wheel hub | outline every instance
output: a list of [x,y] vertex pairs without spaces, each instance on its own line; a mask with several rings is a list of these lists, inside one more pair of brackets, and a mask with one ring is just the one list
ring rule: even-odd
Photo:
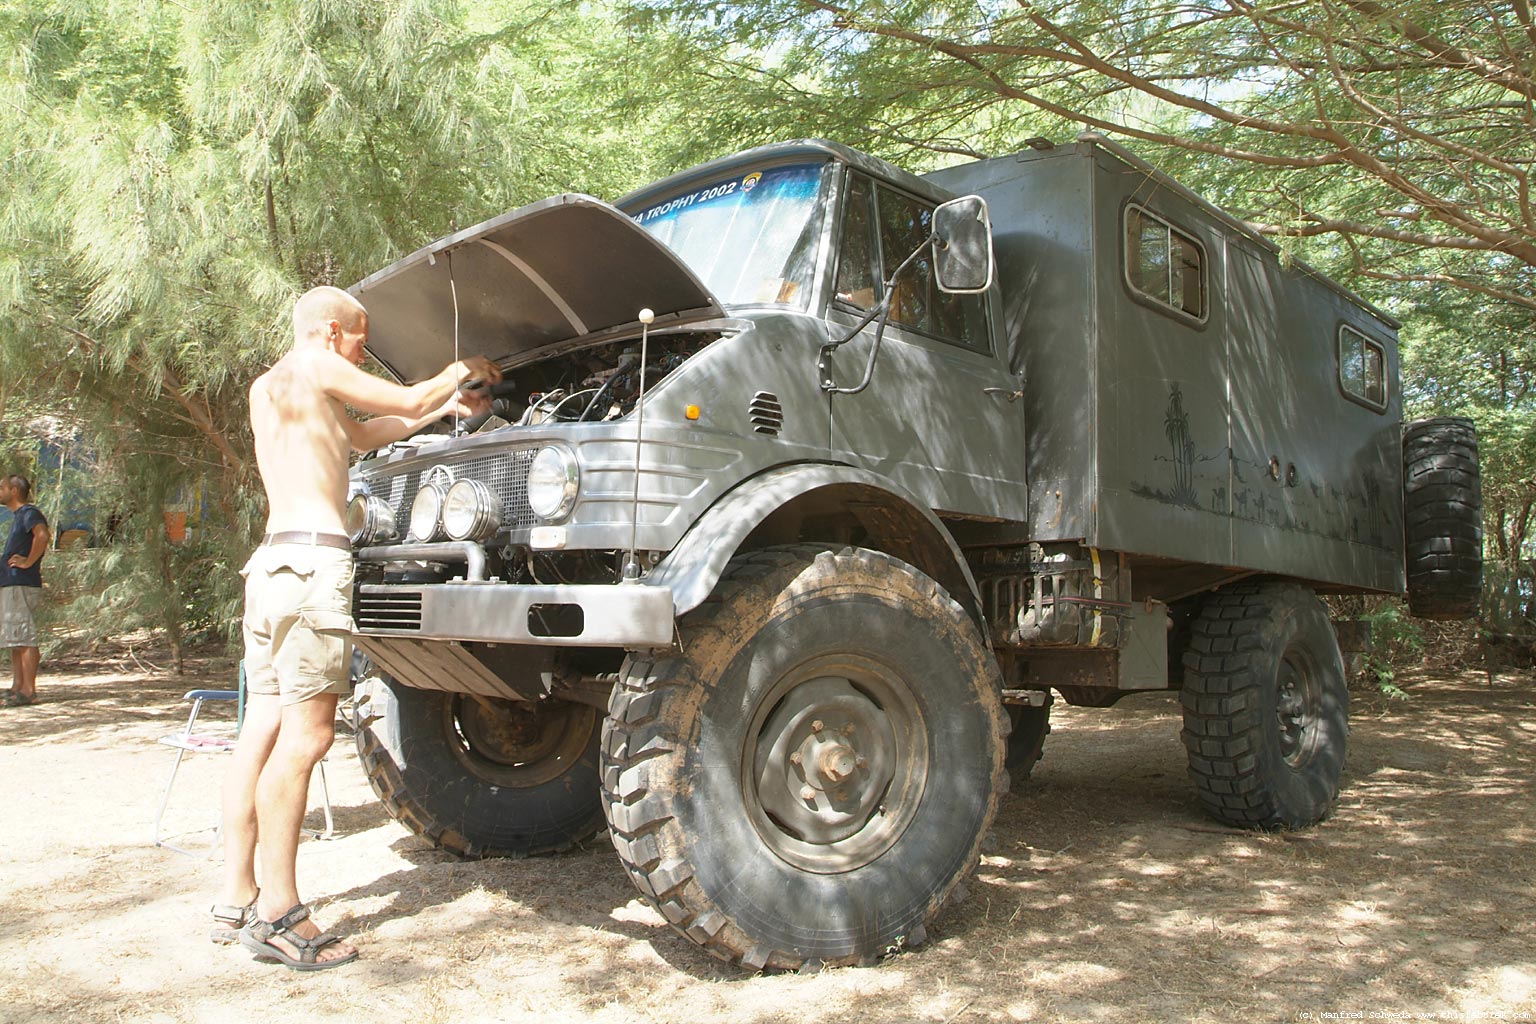
[[[867,759],[861,758],[851,746],[838,743],[822,744],[820,749],[816,754],[816,762],[823,776],[832,783],[839,783],[851,777],[856,769],[858,760],[863,760],[867,765]],[[807,746],[811,745],[812,741],[807,740]]]
[[1287,657],[1282,662],[1277,682],[1276,710],[1282,758],[1293,768],[1299,768],[1309,760],[1318,743],[1319,711],[1317,705],[1319,684],[1307,665],[1299,662],[1297,658]]
[[497,784],[516,786],[538,785],[559,774],[582,753],[597,722],[595,710],[576,704],[549,702],[536,705],[525,702],[494,700],[459,694],[446,705],[444,726],[452,740],[451,749],[462,764],[478,777]]
[[[800,866],[823,871],[850,870],[873,859],[896,842],[921,793],[927,754],[911,708],[897,702],[893,710],[880,685],[857,686],[844,675],[815,675],[789,687],[758,728],[744,768],[743,791],[760,833],[773,851]],[[922,747],[920,764],[910,758],[914,746]]]

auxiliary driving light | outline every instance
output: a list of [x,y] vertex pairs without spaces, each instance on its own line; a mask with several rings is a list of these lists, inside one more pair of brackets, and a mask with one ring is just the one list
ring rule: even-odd
[[349,503],[346,512],[346,528],[353,545],[366,546],[396,539],[398,535],[394,512],[387,502],[376,496],[358,493]]
[[448,488],[442,505],[441,522],[444,531],[451,540],[481,540],[493,534],[500,524],[500,505],[486,484],[475,479],[461,479]]
[[568,514],[574,505],[579,487],[579,470],[574,454],[565,448],[552,446],[541,449],[532,460],[527,478],[526,493],[530,509],[541,519],[552,520],[561,518]]
[[409,519],[409,535],[417,541],[428,542],[442,539],[441,514],[447,491],[446,484],[433,480],[424,484],[418,491],[412,503]]

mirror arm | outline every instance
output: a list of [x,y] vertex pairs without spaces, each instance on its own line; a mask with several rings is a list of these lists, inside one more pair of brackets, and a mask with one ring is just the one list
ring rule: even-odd
[[[935,232],[909,254],[883,284],[883,294],[881,302],[867,314],[841,338],[821,346],[818,359],[818,371],[823,391],[836,394],[858,394],[867,388],[871,382],[894,294],[893,285],[898,278],[924,250],[940,239]],[[878,323],[862,382],[851,388],[837,388],[830,377],[829,356],[849,341],[878,317]]]
[[882,303],[870,354],[862,381],[856,386],[849,388],[835,386],[827,375],[823,374],[822,389],[830,393],[851,395],[860,393],[868,387],[871,381],[888,320],[889,299]]

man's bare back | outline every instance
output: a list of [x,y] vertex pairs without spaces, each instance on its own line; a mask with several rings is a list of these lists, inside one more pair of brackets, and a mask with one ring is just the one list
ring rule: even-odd
[[350,441],[347,426],[351,420],[342,404],[328,395],[321,382],[325,369],[317,365],[317,349],[301,349],[290,352],[252,384],[249,397],[257,460],[269,504],[266,533],[307,530],[343,535]]
[[[480,356],[452,364],[432,378],[411,386],[396,385],[360,371],[368,330],[367,314],[353,298],[336,289],[318,289],[302,298],[294,311],[295,347],[251,385],[250,405],[257,460],[269,504],[267,534],[299,530],[344,535],[349,449],[368,451],[404,437],[437,418],[456,412],[466,417],[482,410],[488,399],[458,395],[457,386],[471,378],[494,384],[502,378],[499,367]],[[361,423],[349,416],[346,405],[377,416]]]

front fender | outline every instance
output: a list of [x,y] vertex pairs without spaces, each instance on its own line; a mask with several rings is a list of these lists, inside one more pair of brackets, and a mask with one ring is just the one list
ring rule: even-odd
[[923,503],[887,479],[853,466],[815,463],[777,467],[746,480],[716,502],[644,580],[645,585],[670,588],[676,615],[681,615],[700,605],[713,589],[731,558],[745,540],[775,512],[820,490],[847,489],[849,506],[858,505],[853,517],[870,526],[871,510],[879,509],[878,523],[889,529],[870,529],[869,534],[886,542],[876,546],[905,559],[937,580],[968,610],[986,635],[980,614],[979,590],[961,551],[942,521]]

